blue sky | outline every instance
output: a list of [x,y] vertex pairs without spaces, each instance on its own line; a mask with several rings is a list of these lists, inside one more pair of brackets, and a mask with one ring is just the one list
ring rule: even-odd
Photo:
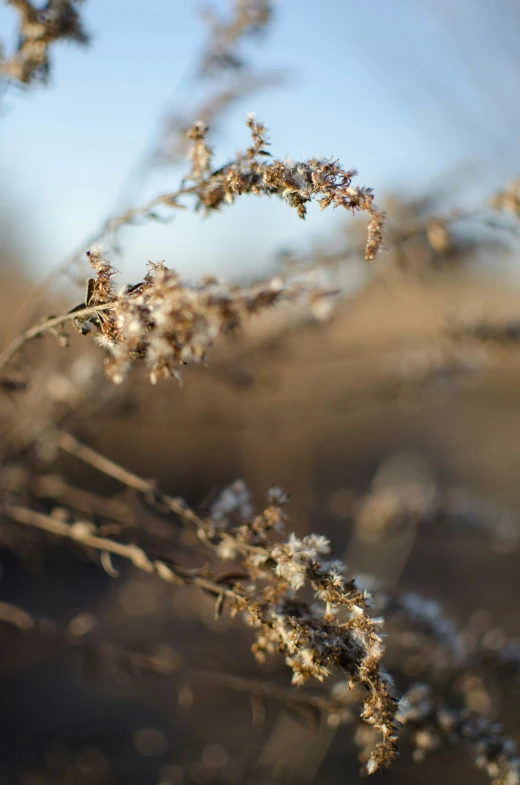
[[[520,92],[520,18],[512,0],[354,0],[284,0],[277,4],[275,21],[267,37],[247,44],[248,59],[259,69],[287,69],[286,86],[255,94],[232,109],[213,142],[222,161],[248,141],[243,119],[251,109],[269,126],[273,153],[282,157],[334,156],[360,172],[359,182],[383,194],[389,191],[411,193],[444,187],[452,193],[462,167],[468,182],[489,189],[518,173]],[[3,95],[0,105],[0,185],[3,195],[0,205],[13,236],[21,243],[39,276],[81,242],[115,206],[129,172],[151,143],[166,105],[190,106],[198,87],[192,75],[207,34],[195,0],[87,0],[84,7],[85,26],[94,36],[88,49],[65,44],[54,48],[51,86]],[[126,277],[133,278],[147,260],[160,260],[190,276],[204,272],[231,275],[238,271],[261,269],[279,248],[304,247],[330,237],[343,226],[339,213],[323,214],[315,206],[304,225],[286,205],[247,197],[219,216],[205,218],[182,211],[171,224],[131,228],[122,233],[123,253],[117,264]],[[183,171],[171,167],[154,172],[134,198],[138,203],[164,190],[173,190]],[[9,8],[0,8],[0,37],[8,42],[14,16]],[[211,4],[225,14],[229,0],[213,0]]]

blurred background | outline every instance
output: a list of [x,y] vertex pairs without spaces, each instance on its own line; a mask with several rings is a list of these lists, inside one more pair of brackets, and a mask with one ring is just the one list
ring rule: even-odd
[[[214,24],[195,2],[88,0],[80,9],[85,28],[92,36],[88,48],[60,42],[52,49],[49,85],[5,86],[0,96],[0,332],[4,343],[38,315],[61,312],[82,300],[85,277],[84,250],[107,218],[176,188],[188,169],[182,132],[201,116],[207,119],[217,167],[248,144],[245,116],[252,109],[270,130],[273,155],[281,158],[334,157],[359,171],[359,184],[372,187],[388,217],[384,250],[369,267],[362,259],[366,222],[312,206],[304,223],[284,203],[247,196],[217,215],[185,210],[126,226],[101,238],[123,281],[139,281],[147,261],[163,261],[189,278],[209,273],[237,282],[302,269],[339,292],[333,313],[308,315],[289,307],[252,320],[244,333],[216,344],[208,368],[187,368],[182,388],[167,382],[153,388],[137,370],[127,386],[116,390],[102,376],[102,351],[84,336],[73,336],[67,350],[50,336],[27,347],[12,367],[24,390],[5,389],[0,400],[2,483],[9,489],[22,487],[45,510],[79,504],[85,513],[104,519],[91,498],[94,492],[111,501],[110,511],[131,527],[136,516],[171,535],[163,513],[78,462],[45,448],[48,422],[62,424],[105,454],[202,510],[238,476],[246,481],[259,508],[273,483],[291,492],[289,531],[325,533],[354,574],[369,573],[399,591],[414,591],[437,600],[459,625],[487,632],[490,649],[519,634],[519,523],[520,361],[518,307],[520,11],[514,0],[398,0],[274,2],[267,20],[233,44],[234,64],[210,53]],[[334,730],[293,717],[273,700],[252,708],[247,694],[203,680],[204,669],[290,683],[282,662],[257,667],[249,651],[252,636],[241,622],[214,618],[212,601],[187,590],[178,591],[117,564],[117,580],[100,568],[98,558],[36,536],[23,538],[3,521],[0,599],[62,625],[92,623],[102,639],[171,658],[174,678],[131,672],[112,658],[99,658],[36,630],[28,634],[2,624],[0,746],[0,782],[30,784],[350,783],[359,781],[357,753],[349,726]],[[460,749],[442,749],[418,765],[404,746],[399,762],[374,776],[383,783],[488,782]],[[504,722],[508,736],[519,741],[518,682],[488,685],[482,674],[470,708]],[[423,674],[424,664],[393,649],[389,630],[389,661],[401,689]],[[15,45],[17,17],[10,5],[0,8],[0,36],[7,52]],[[231,20],[238,4],[214,0],[208,8],[222,20]],[[65,275],[51,272],[66,261]]]

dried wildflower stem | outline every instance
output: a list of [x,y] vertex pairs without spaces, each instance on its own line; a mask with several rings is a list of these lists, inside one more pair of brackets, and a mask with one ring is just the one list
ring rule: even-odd
[[113,280],[117,270],[104,258],[101,247],[93,247],[86,252],[96,277],[87,280],[85,307],[77,307],[63,315],[36,325],[11,342],[0,356],[0,371],[25,342],[58,324],[73,320],[83,336],[95,329],[97,342],[106,350],[105,371],[115,384],[121,384],[137,361],[143,361],[148,367],[150,381],[153,385],[161,378],[174,378],[181,383],[181,369],[187,365],[205,363],[208,351],[218,337],[238,330],[252,316],[282,302],[292,302],[306,296],[311,305],[334,293],[320,290],[309,282],[295,281],[287,284],[279,277],[248,287],[229,287],[211,277],[206,277],[195,283],[181,280],[178,274],[161,263],[149,263],[147,273],[139,283],[116,292]]
[[142,205],[112,216],[105,220],[98,229],[90,235],[71,253],[61,262],[51,269],[38,286],[33,289],[21,303],[18,313],[18,321],[29,320],[33,318],[44,300],[48,292],[55,282],[57,277],[65,274],[80,258],[84,253],[86,248],[102,241],[107,234],[131,223],[134,219],[150,215],[154,208],[161,205],[180,208],[184,206],[177,202],[180,197],[197,192],[197,186],[183,186],[171,193],[166,193],[159,196]]
[[[237,155],[234,160],[217,169],[212,168],[213,152],[206,140],[208,129],[204,123],[196,123],[187,135],[192,143],[190,154],[192,165],[191,170],[177,191],[158,196],[142,206],[128,210],[107,220],[98,232],[89,239],[91,243],[100,241],[104,236],[139,217],[157,217],[152,211],[159,206],[181,208],[180,197],[191,194],[197,197],[196,207],[209,212],[231,203],[238,197],[248,193],[258,195],[279,197],[296,210],[301,219],[305,217],[307,205],[315,199],[323,210],[331,206],[368,213],[368,235],[365,248],[365,258],[368,262],[374,259],[382,244],[384,216],[374,203],[372,189],[353,185],[352,180],[358,174],[355,169],[345,170],[333,159],[312,159],[300,162],[274,160],[266,149],[269,145],[266,127],[250,114],[247,123],[251,136],[251,146]],[[56,276],[65,271],[79,256],[75,253],[49,275],[40,286],[32,304],[34,308]]]
[[55,474],[37,476],[27,483],[27,489],[38,498],[54,500],[65,506],[87,515],[95,515],[118,523],[122,526],[134,525],[137,515],[130,502],[115,498],[105,497],[99,494],[79,488],[67,482],[61,475]]
[[94,619],[83,622],[81,617],[72,619],[67,625],[62,626],[51,620],[34,615],[13,604],[0,601],[0,622],[16,628],[21,632],[35,632],[69,646],[79,647],[91,650],[103,657],[110,657],[135,669],[165,677],[179,676],[222,686],[235,691],[267,699],[275,700],[285,705],[302,706],[309,706],[328,714],[339,710],[344,705],[336,700],[325,695],[317,695],[292,688],[282,687],[268,681],[261,681],[218,671],[183,666],[176,651],[169,656],[139,652],[100,638],[96,630]]
[[[219,581],[173,569],[160,560],[152,560],[140,547],[123,545],[93,534],[89,524],[79,522],[71,526],[21,506],[9,506],[7,511],[14,520],[127,559],[143,570],[156,573],[165,580],[192,583],[212,593],[217,600],[215,611],[219,615],[225,602],[231,614],[243,614],[257,636],[252,649],[258,661],[263,662],[267,654],[279,652],[284,654],[286,663],[293,671],[293,684],[303,685],[312,676],[319,681],[339,671],[351,687],[362,686],[364,696],[361,717],[382,736],[370,757],[369,772],[389,763],[395,755],[398,729],[395,719],[397,704],[392,680],[381,665],[384,648],[379,632],[383,620],[369,616],[370,596],[345,577],[344,563],[327,560],[331,548],[326,538],[310,534],[301,540],[293,534],[283,543],[278,536],[283,529],[286,516],[283,509],[289,498],[277,487],[270,490],[267,508],[259,515],[254,514],[244,483],[236,483],[224,492],[212,507],[209,518],[204,521],[187,511],[181,502],[157,494],[154,484],[125,471],[67,435],[62,434],[57,441],[63,448],[113,477],[144,493],[155,493],[157,499],[163,499],[166,507],[194,524],[202,540],[224,560],[243,558],[244,577],[253,584],[247,591],[238,584],[236,572],[221,577]],[[312,589],[316,602],[312,605],[298,593],[307,586]]]
[[[513,745],[502,737],[500,727],[475,717],[467,711],[454,711],[430,697],[430,689],[417,686],[410,691],[408,700],[401,704],[397,718],[410,730],[412,743],[419,758],[446,741],[466,747],[479,767],[485,768],[495,785],[517,784],[520,764]],[[92,534],[88,524],[78,522],[71,526],[49,516],[40,514],[21,506],[9,505],[7,511],[11,518],[19,523],[32,526],[51,534],[67,538],[86,547],[117,555],[128,560],[136,567],[148,573],[154,573],[164,581],[182,584],[190,583],[216,596],[225,596],[242,603],[251,601],[251,611],[260,613],[260,607],[237,587],[233,590],[202,575],[186,573],[163,562],[151,559],[141,548],[121,544]],[[359,723],[361,718],[366,720],[366,709],[359,720],[348,708],[357,699],[344,691],[327,698],[294,692],[268,684],[261,684],[239,677],[195,669],[181,672],[188,677],[199,678],[260,697],[273,698],[295,708],[307,706],[327,713],[335,723]],[[179,666],[170,659],[125,651],[113,644],[87,639],[84,644],[100,654],[114,657],[128,665],[168,676],[179,673]],[[28,615],[0,605],[0,617],[22,629],[30,630],[39,627],[45,633],[45,625],[35,625]],[[390,752],[379,744],[369,755],[366,771],[370,772],[390,759]],[[283,624],[297,623],[298,616],[283,616]],[[60,635],[63,642],[72,643],[70,631]],[[270,628],[264,620],[262,635],[268,634]],[[282,609],[278,606],[277,615],[281,618]],[[316,563],[312,570],[320,570]],[[54,632],[53,628],[47,627],[47,631]],[[271,554],[276,558],[276,549]],[[373,723],[376,729],[380,723]]]
[[137,218],[149,216],[155,208],[164,205],[171,207],[183,208],[183,206],[177,201],[181,196],[196,193],[198,185],[188,186],[182,185],[176,192],[162,194],[154,198],[148,202],[135,208],[129,209],[118,215],[109,218],[104,224],[97,237],[91,242],[99,242],[108,233],[115,231],[121,227],[130,223]]
[[192,511],[182,499],[169,496],[158,490],[155,482],[136,475],[90,447],[83,444],[68,432],[58,431],[55,436],[59,447],[66,452],[74,456],[83,462],[88,464],[102,473],[115,479],[122,484],[145,495],[152,495],[154,499],[184,520],[203,530],[207,528],[203,520]]
[[0,354],[0,373],[10,361],[25,344],[31,340],[60,325],[77,320],[78,318],[94,316],[98,313],[109,311],[112,306],[110,303],[86,307],[78,311],[65,313],[42,321],[23,332],[9,343]]
[[[61,449],[93,467],[102,473],[115,479],[122,484],[139,492],[146,496],[151,496],[154,500],[179,517],[183,521],[190,523],[196,528],[203,544],[210,545],[209,537],[213,534],[211,522],[203,519],[194,512],[182,498],[169,496],[158,489],[156,483],[152,480],[147,480],[131,472],[92,448],[82,443],[71,434],[65,431],[56,431],[55,435],[56,443]],[[238,542],[233,540],[233,548],[238,554],[255,556],[262,549],[245,542]],[[219,538],[224,542],[232,539],[225,531],[220,531]]]
[[255,73],[239,45],[246,39],[266,28],[272,16],[273,3],[269,0],[232,0],[233,10],[230,19],[219,19],[209,8],[202,11],[210,29],[210,40],[202,52],[195,76],[210,83],[212,87],[217,83],[217,90],[213,89],[198,108],[192,106],[184,107],[182,112],[175,111],[167,114],[158,147],[154,154],[157,158],[173,162],[185,157],[187,146],[186,134],[196,119],[215,128],[220,117],[231,104],[258,89],[279,84],[282,78],[280,73],[267,72]]
[[[161,505],[176,515],[182,522],[186,522],[195,527],[203,543],[211,548],[210,539],[212,532],[211,522],[204,520],[193,511],[182,498],[169,496],[158,489],[156,483],[152,480],[147,480],[135,474],[88,446],[83,444],[71,434],[65,431],[57,431],[54,436],[57,445],[64,451],[70,454],[104,474],[111,477],[124,485],[152,498]],[[237,553],[254,555],[259,549],[244,542],[233,541],[233,548]],[[220,532],[221,541],[226,541],[232,539],[224,532]]]
[[187,571],[160,560],[149,557],[143,549],[133,544],[128,545],[92,534],[93,528],[91,523],[79,521],[74,524],[70,525],[50,515],[46,515],[22,506],[10,504],[6,506],[6,511],[10,518],[18,523],[36,528],[51,534],[77,543],[86,548],[92,548],[98,551],[118,556],[132,563],[134,567],[147,573],[152,573],[164,581],[180,585],[191,584],[210,593],[216,597],[227,596],[237,599],[240,595],[218,582],[192,571]]
[[221,88],[213,92],[196,108],[191,107],[184,113],[173,113],[166,118],[163,130],[153,157],[158,160],[176,164],[185,159],[190,144],[186,134],[192,126],[194,117],[214,130],[218,128],[219,120],[232,105],[237,103],[253,93],[267,88],[280,86],[284,80],[281,72],[273,71],[259,74],[251,73],[246,69],[236,73],[232,84],[229,80],[229,73],[225,73],[226,78]]
[[[440,644],[451,652],[453,672],[457,673],[491,658],[496,665],[514,665],[511,652],[512,642],[505,652],[482,650],[466,644],[464,634],[451,619],[446,616],[443,609],[437,602],[414,593],[399,594],[381,586],[370,587],[379,612],[383,613],[391,621],[395,618],[406,622],[407,626],[420,631],[436,645]],[[182,499],[169,496],[161,492],[153,481],[145,479],[131,472],[92,448],[80,442],[76,437],[65,431],[57,431],[55,435],[56,443],[61,449],[104,474],[111,477],[127,487],[146,495],[151,495],[163,506],[204,533],[208,528],[208,523],[191,510]]]
[[89,279],[85,307],[40,322],[13,339],[0,355],[0,372],[20,349],[30,340],[66,322],[75,322],[84,335],[96,324],[98,341],[107,351],[105,370],[115,383],[122,382],[136,360],[141,359],[148,365],[151,383],[163,377],[181,379],[180,369],[189,363],[203,363],[206,359],[206,353],[218,336],[239,329],[249,317],[280,302],[294,300],[304,295],[314,299],[332,294],[300,283],[287,286],[278,278],[252,287],[227,287],[210,278],[202,279],[198,284],[184,283],[176,273],[161,264],[151,264],[149,272],[140,283],[116,294],[112,282],[115,270],[103,257],[99,248],[88,252],[89,259],[96,272],[96,278]]
[[271,20],[273,12],[273,3],[269,0],[235,0],[232,13],[228,19],[220,18],[209,8],[203,8],[203,15],[210,26],[211,38],[201,56],[200,69],[203,75],[209,75],[213,76],[221,70],[225,72],[244,70],[245,65],[238,53],[237,48],[238,43],[249,35],[256,33],[267,26]]

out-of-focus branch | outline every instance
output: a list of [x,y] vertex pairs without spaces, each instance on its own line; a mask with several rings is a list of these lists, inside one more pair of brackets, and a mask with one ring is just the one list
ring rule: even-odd
[[49,47],[60,40],[72,40],[83,45],[88,42],[88,36],[82,26],[77,7],[83,0],[49,0],[41,7],[28,0],[7,0],[7,4],[14,8],[19,16],[18,46],[11,57],[4,59],[0,50],[0,76],[26,85],[36,82],[47,82],[50,70]]
[[237,45],[241,40],[266,28],[271,20],[273,11],[271,0],[234,0],[234,7],[228,19],[219,18],[210,8],[206,7],[203,12],[210,30],[210,36],[208,44],[202,54],[200,69],[201,73],[207,76],[213,76],[221,70],[239,70],[244,68],[244,62],[237,50]]
[[161,580],[180,585],[191,584],[210,593],[216,597],[227,596],[237,599],[240,595],[225,586],[203,575],[204,570],[186,570],[178,566],[148,556],[142,548],[132,544],[127,545],[95,534],[95,529],[90,522],[79,521],[70,525],[51,515],[45,515],[19,505],[8,504],[5,509],[10,518],[20,524],[33,527],[45,532],[79,544],[87,548],[92,548],[100,552],[118,556],[128,561],[139,570],[157,575]]
[[187,666],[181,662],[179,655],[174,651],[167,655],[163,646],[160,654],[149,654],[126,648],[115,642],[101,639],[96,629],[96,619],[89,614],[81,614],[73,619],[66,626],[61,626],[51,620],[34,615],[11,603],[0,602],[0,623],[14,627],[21,632],[35,632],[45,637],[49,637],[66,645],[77,646],[91,650],[103,657],[109,657],[138,670],[167,677],[175,676],[213,684],[239,692],[267,699],[272,699],[290,706],[309,706],[328,714],[343,708],[343,704],[331,697],[325,691],[321,696],[293,688],[282,687],[271,682],[239,676],[234,674]]
[[100,304],[65,313],[58,316],[46,319],[26,330],[10,342],[0,354],[0,373],[18,351],[28,342],[35,338],[40,336],[56,327],[85,317],[87,318],[103,312],[109,311],[112,306],[111,304]]
[[87,445],[83,444],[70,434],[64,431],[56,432],[57,444],[62,450],[88,464],[102,473],[111,477],[127,487],[131,488],[147,496],[153,497],[158,503],[178,516],[182,521],[186,521],[202,531],[206,529],[206,523],[192,511],[182,499],[169,496],[161,492],[154,481],[144,479],[124,468]]

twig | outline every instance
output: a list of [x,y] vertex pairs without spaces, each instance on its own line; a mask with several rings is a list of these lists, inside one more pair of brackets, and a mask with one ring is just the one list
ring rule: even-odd
[[131,526],[136,525],[136,512],[129,502],[114,498],[105,497],[96,493],[76,487],[67,482],[65,478],[57,474],[50,474],[31,477],[31,481],[28,485],[30,492],[41,498],[55,500],[62,504],[86,515],[96,515],[114,521],[123,526]]
[[171,497],[158,490],[154,481],[144,479],[124,468],[87,445],[83,444],[70,434],[64,431],[58,431],[56,437],[58,446],[66,452],[76,457],[83,462],[88,464],[102,473],[115,479],[122,484],[145,495],[152,495],[161,504],[184,520],[190,523],[200,530],[207,531],[207,524],[188,507],[184,499]]
[[[182,498],[169,496],[158,489],[154,481],[146,480],[124,468],[95,450],[83,444],[68,432],[58,430],[55,434],[57,446],[106,475],[115,479],[127,487],[132,488],[147,496],[152,496],[154,500],[179,517],[181,521],[187,522],[195,527],[202,543],[213,550],[217,547],[210,541],[215,533],[212,529],[211,523],[198,516],[187,504]],[[235,551],[243,555],[262,554],[264,549],[248,543],[242,542],[222,530],[219,534],[220,542],[231,542]]]
[[138,217],[146,216],[156,207],[162,204],[171,207],[182,207],[175,201],[182,196],[196,192],[198,185],[186,187],[182,185],[178,190],[169,194],[163,194],[138,207],[129,209],[108,218],[71,253],[60,263],[51,269],[40,284],[28,294],[21,304],[18,310],[18,324],[23,320],[32,320],[50,288],[60,276],[64,274],[81,256],[89,246],[101,242],[108,232],[114,231]]
[[23,332],[10,342],[0,354],[0,373],[14,356],[26,343],[48,331],[55,327],[82,317],[86,317],[110,310],[112,304],[106,304],[91,306],[72,312],[65,313],[40,322]]
[[224,595],[236,599],[240,597],[239,593],[228,588],[224,585],[193,571],[189,571],[157,559],[150,558],[143,549],[133,544],[124,544],[93,534],[90,522],[83,522],[79,521],[70,525],[52,516],[39,513],[23,506],[7,504],[5,509],[8,516],[19,524],[30,526],[77,543],[85,547],[116,555],[131,562],[136,568],[150,574],[154,574],[164,581],[180,585],[191,584],[212,594],[217,597]]
[[308,693],[298,689],[282,687],[272,683],[203,668],[182,667],[178,654],[174,651],[171,657],[153,654],[148,654],[128,649],[116,643],[99,639],[92,624],[87,624],[85,631],[80,624],[76,630],[76,619],[72,619],[67,626],[61,626],[53,621],[35,616],[13,604],[0,601],[0,622],[15,627],[22,632],[37,632],[44,636],[58,640],[67,645],[78,646],[93,650],[100,655],[116,659],[140,670],[167,677],[181,676],[222,686],[238,692],[278,701],[283,704],[306,706],[311,706],[325,713],[330,713],[344,708],[344,703],[327,697]]

